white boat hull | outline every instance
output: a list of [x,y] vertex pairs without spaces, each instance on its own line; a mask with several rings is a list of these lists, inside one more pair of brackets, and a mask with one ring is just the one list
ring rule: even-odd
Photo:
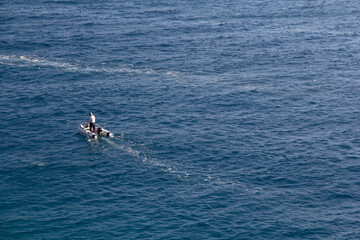
[[96,124],[95,125],[95,131],[90,131],[90,129],[88,125],[88,122],[86,122],[78,125],[78,129],[79,133],[80,133],[86,136],[91,139],[96,139],[100,136],[114,137],[114,134],[111,132],[103,128]]

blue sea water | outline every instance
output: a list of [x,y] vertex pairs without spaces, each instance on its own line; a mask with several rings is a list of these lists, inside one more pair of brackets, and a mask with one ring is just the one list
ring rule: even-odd
[[[0,2],[0,134],[0,239],[360,239],[360,133],[359,129],[360,83],[360,5],[357,1],[329,0],[150,1],[138,0],[123,1],[107,0],[102,1],[6,0]],[[77,124],[87,121],[89,110],[94,113],[99,124],[115,133],[115,137],[90,141],[77,132]]]

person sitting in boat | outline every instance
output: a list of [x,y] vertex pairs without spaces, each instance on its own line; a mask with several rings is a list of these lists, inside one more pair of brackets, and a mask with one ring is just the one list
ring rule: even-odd
[[89,116],[89,125],[90,131],[93,131],[94,133],[95,129],[95,117],[90,111]]

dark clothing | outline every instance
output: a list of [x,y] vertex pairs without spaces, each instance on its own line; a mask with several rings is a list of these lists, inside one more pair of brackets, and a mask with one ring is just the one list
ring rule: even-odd
[[95,131],[95,123],[90,122],[90,126],[88,127],[90,127],[90,131]]

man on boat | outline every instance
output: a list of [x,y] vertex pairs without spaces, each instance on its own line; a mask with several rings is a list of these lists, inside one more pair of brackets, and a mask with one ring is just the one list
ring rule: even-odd
[[90,111],[89,113],[89,125],[90,131],[93,131],[94,133],[95,129],[95,117]]

